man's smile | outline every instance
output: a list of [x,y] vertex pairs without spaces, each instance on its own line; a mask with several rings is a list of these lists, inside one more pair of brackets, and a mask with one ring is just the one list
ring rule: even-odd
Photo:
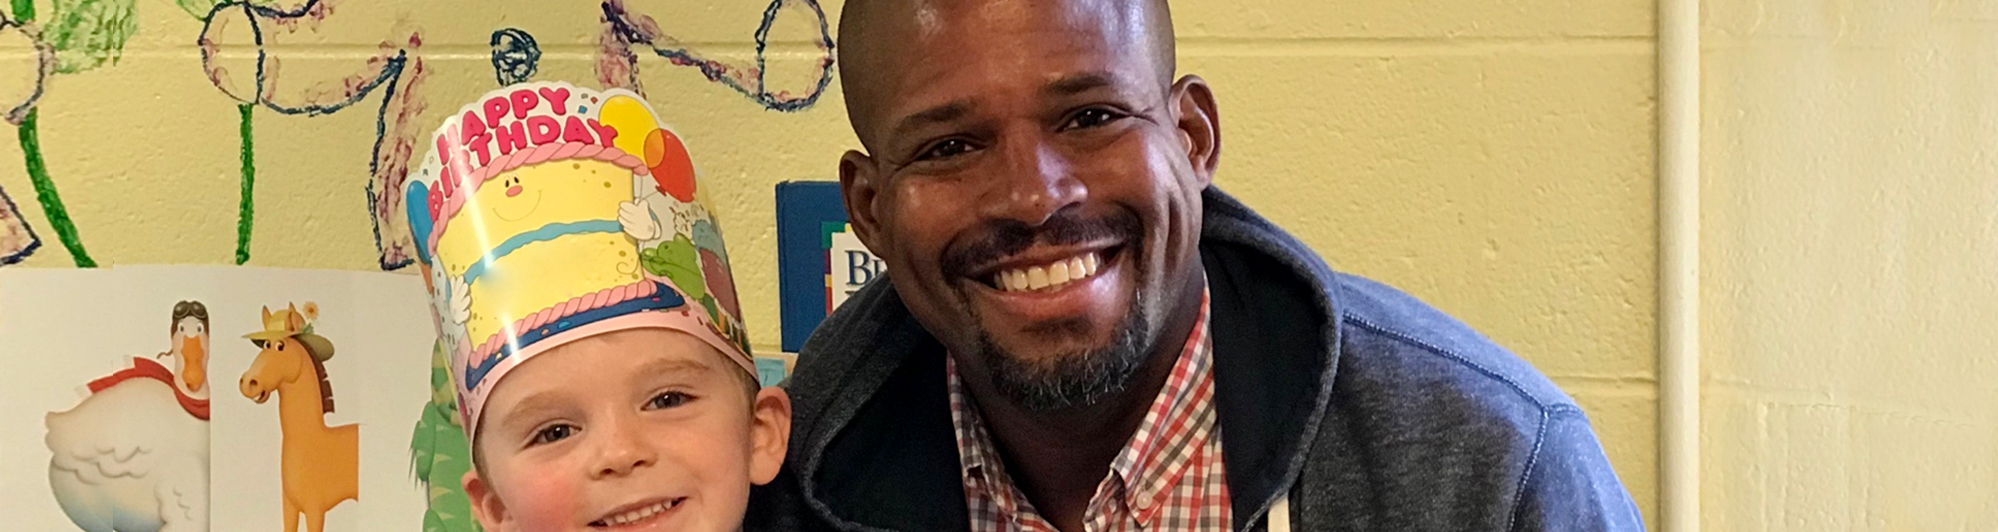
[[1054,249],[1034,249],[968,270],[964,276],[984,283],[993,289],[1005,292],[1027,292],[1059,289],[1069,283],[1085,280],[1097,274],[1102,266],[1114,260],[1123,247],[1118,243],[1105,242],[1073,246],[1064,246]]
[[959,279],[971,287],[966,291],[973,304],[982,307],[978,315],[1028,325],[1093,316],[1128,305],[1126,298],[1133,290],[1124,251],[1127,247],[1122,245],[1104,246],[1099,245],[1042,252],[1034,250],[979,269]]

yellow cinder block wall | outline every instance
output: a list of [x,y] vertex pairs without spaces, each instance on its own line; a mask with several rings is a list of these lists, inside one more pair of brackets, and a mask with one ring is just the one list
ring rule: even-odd
[[[1591,417],[1620,476],[1649,517],[1655,507],[1655,347],[1654,8],[1644,0],[1419,0],[1175,0],[1182,72],[1206,76],[1219,95],[1225,147],[1219,183],[1320,251],[1335,267],[1396,284],[1468,322],[1531,361],[1577,398]],[[41,103],[40,140],[47,167],[91,255],[103,264],[230,263],[234,256],[241,167],[238,104],[204,76],[196,43],[203,22],[169,2],[135,2],[136,29],[115,64],[51,78]],[[685,138],[721,213],[753,339],[760,350],[774,350],[778,337],[772,186],[782,180],[833,179],[836,158],[856,143],[847,129],[837,80],[811,108],[777,112],[640,48],[639,76],[656,108]],[[602,10],[598,2],[319,0],[327,5],[323,36],[274,47],[281,90],[353,76],[388,42],[422,58],[426,76],[407,127],[423,141],[445,114],[496,84],[488,46],[493,30],[516,27],[534,36],[542,53],[535,79],[594,84]],[[252,110],[256,183],[251,265],[372,270],[378,263],[365,188],[382,94],[378,90],[351,107],[318,117]],[[754,64],[753,35],[769,2],[758,0],[629,0],[629,11],[655,17],[662,32],[710,57],[741,65]],[[768,57],[773,90],[807,91],[819,55],[810,42],[816,20],[791,12],[777,21]],[[73,264],[36,202],[17,142],[0,142],[0,184],[43,238],[43,248],[19,267],[66,267]],[[12,73],[31,53],[16,46],[0,50]],[[822,4],[836,26],[839,2]]]
[[1998,121],[1998,3],[1968,1],[1800,0],[1748,2],[1704,1],[1703,43],[1701,268],[1703,369],[1702,520],[1706,530],[1735,531],[1908,530],[1998,530],[1998,332]]
[[1535,0],[1511,2],[1447,0],[1419,2],[1252,0],[1241,2],[1174,2],[1181,72],[1200,74],[1212,84],[1220,102],[1224,146],[1218,183],[1322,253],[1335,268],[1383,280],[1435,304],[1536,364],[1585,408],[1624,483],[1650,520],[1656,506],[1656,275],[1654,9],[1651,2]]

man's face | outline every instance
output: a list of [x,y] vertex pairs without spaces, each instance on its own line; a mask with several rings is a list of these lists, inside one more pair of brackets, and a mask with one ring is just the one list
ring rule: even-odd
[[[1151,55],[1143,2],[998,0],[919,3],[905,13],[879,13],[860,62],[848,64],[850,94],[857,132],[872,154],[850,154],[841,164],[851,214],[864,241],[888,263],[896,288],[913,313],[955,354],[967,376],[983,376],[1022,407],[1042,410],[1087,404],[1119,388],[1159,338],[1164,311],[1189,294],[1185,290],[1199,232],[1200,192],[1211,179],[1213,134],[1187,131],[1211,126],[1212,101],[1201,84],[1198,98],[1182,97],[1197,78],[1169,88]],[[1187,102],[1205,101],[1204,111]]]

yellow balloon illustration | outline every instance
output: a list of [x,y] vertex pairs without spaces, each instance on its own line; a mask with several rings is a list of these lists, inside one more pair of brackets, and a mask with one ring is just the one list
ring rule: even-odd
[[613,142],[614,146],[628,154],[644,157],[645,151],[645,141],[651,132],[658,129],[658,122],[644,103],[628,96],[613,96],[605,100],[601,107],[598,118],[601,123],[614,129],[619,132]]

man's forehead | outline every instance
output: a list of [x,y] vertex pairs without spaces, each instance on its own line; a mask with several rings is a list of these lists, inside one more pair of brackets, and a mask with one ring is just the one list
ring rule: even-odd
[[1145,35],[1143,7],[1148,0],[854,0],[855,7],[841,23],[845,49],[856,54],[842,59],[860,63],[913,58],[940,46],[974,49],[1014,43],[1028,36],[1061,43],[1117,43]]
[[[897,110],[909,112],[952,101],[957,96],[937,95],[936,101],[916,102],[909,97],[948,81],[967,82],[984,87],[1010,86],[1033,88],[1081,75],[1137,69],[1138,79],[1155,74],[1150,67],[1143,0],[855,0],[864,4],[842,22],[843,49],[841,70],[849,97],[872,101],[849,101],[849,111],[875,113],[869,122],[887,118]],[[874,123],[876,128],[892,124]]]

